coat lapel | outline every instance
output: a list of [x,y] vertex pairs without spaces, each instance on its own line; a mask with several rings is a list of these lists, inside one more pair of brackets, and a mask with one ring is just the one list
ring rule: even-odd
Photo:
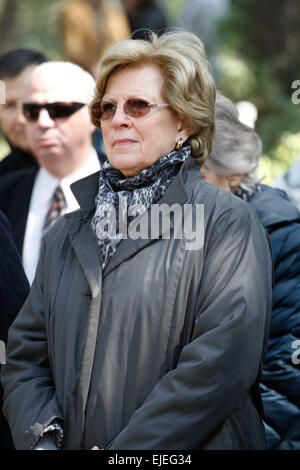
[[89,213],[76,211],[76,217],[75,213],[67,214],[65,217],[69,233],[71,243],[84,272],[91,290],[92,296],[94,298],[98,296],[101,288],[102,272],[99,260],[99,252],[97,243],[89,222],[90,218]]
[[96,239],[92,231],[90,221],[95,205],[95,198],[97,193],[99,177],[100,172],[96,172],[72,184],[71,188],[81,208],[82,209],[65,215],[65,218],[71,243],[85,274],[91,290],[92,296],[95,297],[99,294],[101,285],[102,273],[99,258],[99,252]]
[[97,339],[101,307],[102,291],[102,272],[99,260],[99,252],[96,240],[91,229],[89,212],[79,211],[75,213],[67,214],[65,217],[69,233],[70,240],[85,275],[91,291],[92,297],[90,307],[88,314],[84,340],[82,348],[82,353],[77,393],[76,426],[76,433],[81,444],[81,439],[84,434],[85,416],[85,411],[90,385]]

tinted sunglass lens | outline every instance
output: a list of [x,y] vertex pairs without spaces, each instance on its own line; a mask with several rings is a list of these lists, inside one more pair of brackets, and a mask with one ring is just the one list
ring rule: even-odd
[[98,102],[93,104],[90,110],[91,116],[92,116],[94,120],[99,121],[101,117],[101,107],[99,103]]
[[73,102],[71,103],[50,103],[42,105],[31,103],[25,103],[23,106],[23,112],[25,117],[30,121],[35,121],[39,118],[39,114],[42,109],[46,109],[51,119],[61,118],[68,117],[86,105],[82,103]]
[[57,105],[53,104],[55,105],[50,105],[46,107],[47,111],[48,111],[49,115],[52,119],[58,118],[65,117],[69,115],[67,107],[63,105]]
[[141,117],[146,115],[150,110],[150,108],[149,103],[143,100],[128,100],[125,104],[125,112],[131,116],[134,117]]
[[[92,115],[95,120],[105,120],[113,118],[115,114],[117,107],[115,103],[105,102],[97,103],[91,107],[91,112]],[[150,107],[148,101],[133,99],[129,99],[124,105],[124,110],[126,114],[132,117],[141,117],[145,115],[150,111]]]
[[33,105],[24,105],[23,107],[23,111],[26,118],[31,121],[37,120],[39,113],[39,108]]
[[49,115],[52,119],[68,117],[74,113],[79,107],[74,104],[70,103],[71,104],[64,104],[56,103],[58,104],[53,104],[47,105],[44,107],[48,110]]
[[109,119],[113,117],[116,111],[116,106],[114,103],[102,102],[104,103],[100,103],[100,107],[98,112],[100,115],[100,120],[105,120]]

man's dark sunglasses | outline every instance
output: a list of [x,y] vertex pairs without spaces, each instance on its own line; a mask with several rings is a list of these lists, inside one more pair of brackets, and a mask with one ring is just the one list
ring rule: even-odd
[[52,103],[43,104],[29,103],[23,103],[23,113],[28,121],[35,121],[39,118],[39,114],[42,109],[46,109],[51,119],[64,118],[70,116],[78,110],[85,106],[85,104],[76,102],[56,102]]

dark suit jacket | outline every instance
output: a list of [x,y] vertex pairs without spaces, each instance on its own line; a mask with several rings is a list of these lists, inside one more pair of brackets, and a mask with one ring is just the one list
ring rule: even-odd
[[[20,257],[13,242],[8,221],[0,211],[0,340],[6,343],[8,329],[14,320],[17,314],[21,308],[29,292],[29,285],[27,279],[23,270]],[[12,448],[12,443],[9,428],[6,420],[2,414],[1,409],[2,411],[3,392],[1,384],[0,387],[0,450],[7,450]]]
[[[22,250],[28,214],[32,191],[34,183],[39,167],[34,165],[33,167],[22,170],[15,171],[3,176],[0,175],[0,208],[8,219],[11,225],[13,238],[19,253],[22,254]],[[97,152],[101,165],[106,160],[106,156],[103,153]]]
[[0,161],[0,176],[7,174],[13,171],[17,171],[22,169],[29,168],[33,166],[37,166],[37,162],[33,156],[33,155],[11,145],[11,153],[5,157]]
[[0,208],[6,216],[10,223],[12,230],[12,235],[17,248],[21,255],[22,252],[23,243],[31,195],[35,178],[39,169],[38,165],[24,170],[13,171],[6,175],[0,177]]

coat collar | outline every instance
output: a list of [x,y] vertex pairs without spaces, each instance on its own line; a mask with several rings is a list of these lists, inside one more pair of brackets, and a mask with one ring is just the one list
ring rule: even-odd
[[[82,211],[87,212],[95,211],[95,200],[98,193],[100,171],[99,171],[73,183],[70,187]],[[185,175],[188,171],[192,171],[194,177],[199,178],[199,166],[194,158],[190,157],[183,163],[178,175],[171,184],[160,202],[171,203],[177,202],[182,203],[186,200],[187,196],[185,187],[186,181]]]
[[[95,201],[98,191],[99,179],[100,171],[72,184],[71,188],[81,210],[65,215],[66,220],[71,242],[85,271],[89,278],[89,284],[93,287],[94,293],[99,280],[99,253],[96,239],[91,228],[91,218],[95,210]],[[166,192],[158,203],[171,205],[175,203],[182,204],[188,199],[187,190],[188,187],[195,179],[200,180],[200,169],[195,159],[189,157],[182,166],[177,176],[170,185]],[[126,239],[122,240],[113,256],[108,263],[103,273],[103,278],[119,265],[149,244],[153,241],[150,237],[143,239],[139,238],[135,240],[129,237]],[[138,223],[142,218],[149,217],[149,210],[137,219]],[[160,231],[159,236],[163,235]]]

